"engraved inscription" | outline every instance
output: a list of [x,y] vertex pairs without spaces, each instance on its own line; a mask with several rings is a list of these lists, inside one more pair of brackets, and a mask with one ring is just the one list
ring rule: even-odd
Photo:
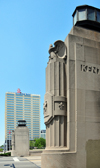
[[81,71],[86,72],[91,72],[97,74],[99,74],[100,71],[99,68],[92,66],[85,65],[81,65]]

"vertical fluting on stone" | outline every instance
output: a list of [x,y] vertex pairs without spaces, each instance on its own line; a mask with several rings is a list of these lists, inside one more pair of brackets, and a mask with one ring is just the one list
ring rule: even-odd
[[59,62],[54,62],[54,95],[59,96]]
[[67,131],[66,124],[66,117],[64,116],[55,116],[54,120],[52,120],[50,124],[47,125],[46,130],[46,146],[49,147],[66,147],[67,143],[66,134],[67,136],[66,131]]
[[[51,64],[50,65],[50,90],[51,94],[55,95],[54,94],[54,63],[53,63]],[[51,79],[52,79],[52,80],[51,81]]]
[[55,128],[56,126],[55,131],[55,142],[57,147],[59,147],[59,116],[55,116]]
[[67,121],[65,116],[64,119],[64,146],[67,146]]
[[59,86],[60,90],[59,88],[60,93],[59,94],[60,96],[64,96],[65,95],[64,92],[65,94],[64,85],[64,78],[65,80],[64,76],[65,74],[64,67],[64,63],[60,62],[59,71],[59,81],[60,85],[59,83],[60,88]]
[[15,150],[15,133],[16,132],[12,131],[12,150]]
[[[65,77],[64,79],[65,73],[65,63],[62,61],[51,61],[53,62],[49,63],[46,69],[46,92],[49,93],[55,97],[65,97],[66,93],[65,88]],[[66,137],[67,133],[67,127],[66,123],[67,117],[60,114],[61,115],[54,115],[54,119],[49,123],[46,126],[46,147],[66,147],[67,144],[66,140],[67,141]],[[59,105],[59,102],[58,103]]]
[[[66,47],[64,43],[60,41],[58,41],[56,47],[53,48],[51,44],[51,46],[49,50],[49,55],[50,53],[49,60],[46,70],[46,90],[44,108],[44,119],[46,126],[46,148],[53,147],[58,147],[56,148],[63,147],[67,147],[67,137],[66,139],[67,131],[67,123],[66,125],[67,119],[67,102],[66,95],[67,97],[66,90],[66,75],[67,75],[65,67],[66,63]],[[56,50],[57,48],[57,52]]]
[[68,97],[67,96],[67,63],[65,67],[64,65],[64,73],[65,71],[64,76],[64,91],[65,89],[64,96]]
[[46,83],[46,92],[49,92],[57,96],[65,96],[65,89],[64,91],[65,83],[65,76],[64,78],[65,72],[65,67],[63,62],[54,62],[52,63],[51,63],[47,66],[46,71],[46,80],[47,78]]
[[52,134],[52,138],[50,138],[50,145],[50,146],[54,146],[54,132],[53,125],[54,127],[53,123],[53,119],[51,122],[50,129],[50,137],[51,137]]
[[50,142],[50,126],[49,123],[46,127],[46,146],[48,146],[49,148],[50,144],[49,146]]
[[46,69],[46,92],[50,92],[50,93],[55,95],[58,96],[64,96],[66,95],[65,91],[64,87],[65,89],[65,76],[64,78],[65,74],[65,67],[63,62],[53,62],[49,64],[48,65]]
[[60,140],[60,146],[63,146],[61,147],[65,146],[64,141],[64,131],[65,133],[64,126],[64,116],[61,116],[60,121],[60,138],[59,136]]

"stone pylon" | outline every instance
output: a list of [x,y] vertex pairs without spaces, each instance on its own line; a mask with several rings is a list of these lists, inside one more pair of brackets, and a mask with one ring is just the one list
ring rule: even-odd
[[54,44],[55,46],[50,45],[49,51],[50,55],[48,64],[46,70],[46,91],[44,105],[44,119],[46,126],[46,148],[42,154],[41,161],[42,168],[100,168],[100,158],[99,160],[100,153],[100,32],[98,32],[91,30],[75,26],[74,25],[71,31],[66,38],[64,42],[60,41],[56,41]]
[[51,45],[50,44],[49,53],[50,53],[49,60],[46,70],[46,90],[44,108],[44,118],[46,126],[46,149],[52,148],[53,149],[62,148],[62,149],[67,147],[67,110],[67,104],[66,93],[67,95],[66,88],[66,63],[67,57],[66,52],[66,48],[65,43],[59,40],[54,43],[55,47],[54,47]]

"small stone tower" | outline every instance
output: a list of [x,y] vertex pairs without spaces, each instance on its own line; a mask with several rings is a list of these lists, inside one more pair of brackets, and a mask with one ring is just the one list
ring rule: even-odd
[[24,120],[19,120],[18,123],[18,125],[16,129],[14,130],[16,131],[12,131],[12,150],[11,155],[14,156],[28,156],[29,154],[29,131],[26,125],[26,121]]

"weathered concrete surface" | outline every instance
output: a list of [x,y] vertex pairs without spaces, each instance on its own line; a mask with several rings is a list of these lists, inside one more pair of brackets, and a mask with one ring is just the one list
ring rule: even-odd
[[[100,159],[99,161],[100,152],[99,148],[100,144],[100,33],[93,31],[77,27],[73,27],[71,31],[66,38],[65,42],[67,49],[67,62],[65,66],[67,74],[65,78],[67,83],[66,82],[67,108],[66,112],[67,114],[67,122],[66,126],[67,130],[67,136],[66,143],[67,141],[66,149],[62,149],[57,147],[54,148],[48,144],[48,148],[42,153],[42,157],[41,162],[42,168],[59,168],[63,167],[70,168],[99,168],[100,166]],[[49,131],[48,137],[51,135]],[[52,140],[52,135],[51,138]]]
[[41,153],[45,150],[43,149],[32,149],[34,150],[29,150],[29,156],[41,156]]
[[[36,166],[36,168],[37,168],[37,167],[40,168],[41,168],[41,156],[25,156],[27,157],[23,157],[25,158],[30,161],[30,162],[36,165]],[[35,165],[32,165],[32,167],[33,168],[35,168],[35,167],[33,167]],[[27,168],[28,168],[28,167],[27,166]]]
[[12,156],[28,156],[29,154],[29,129],[28,128],[24,126],[23,128],[23,126],[19,127],[19,126],[15,129],[14,134],[12,137],[12,140],[14,137],[15,141],[14,139],[15,143],[14,141],[14,146],[11,153]]
[[100,154],[100,140],[88,140],[86,144],[86,155],[87,153],[86,158],[86,164],[88,168],[95,168],[93,167],[99,168],[100,166],[100,156],[99,158]]
[[55,44],[55,48],[51,45],[50,44],[49,53],[50,53],[48,65],[46,69],[46,90],[44,108],[44,119],[46,126],[46,149],[48,149],[51,147],[55,148],[56,147],[66,148],[67,146],[67,138],[66,140],[67,134],[67,129],[66,125],[67,119],[67,108],[66,89],[66,77],[65,79],[66,73],[66,48],[65,43],[59,40],[54,43]]

